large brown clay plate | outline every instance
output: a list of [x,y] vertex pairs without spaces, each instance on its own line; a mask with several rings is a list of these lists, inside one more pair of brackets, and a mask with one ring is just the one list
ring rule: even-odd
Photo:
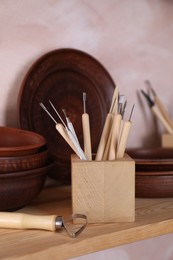
[[63,118],[62,108],[65,108],[76,130],[81,146],[83,146],[83,140],[81,118],[83,111],[83,104],[82,95],[85,91],[87,95],[87,111],[90,117],[91,135],[91,139],[93,152],[96,152],[106,115],[109,109],[115,85],[111,77],[103,65],[90,55],[82,51],[71,49],[60,49],[49,52],[36,61],[30,69],[25,78],[21,87],[18,103],[19,114],[18,112],[20,127],[22,128],[31,130],[43,135],[46,139],[50,155],[56,162],[55,170],[51,175],[52,177],[65,183],[70,183],[70,157],[73,152],[55,129],[55,124],[42,109],[38,103],[43,102],[59,123],[58,117],[54,114],[49,102],[50,99]]

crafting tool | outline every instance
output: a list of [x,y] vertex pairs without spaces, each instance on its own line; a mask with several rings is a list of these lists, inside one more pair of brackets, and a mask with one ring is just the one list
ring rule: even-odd
[[110,109],[109,113],[110,111],[113,115],[117,114],[118,108],[118,89],[117,86],[114,90],[114,91],[111,103]]
[[76,139],[76,140],[80,146],[79,141],[76,134],[75,130],[71,121],[69,117],[68,117],[65,109],[62,109],[63,112],[66,119],[67,125],[69,129],[72,133]]
[[155,103],[158,107],[161,113],[165,119],[172,129],[173,129],[173,122],[169,115],[168,114],[163,104],[157,95],[155,91],[151,85],[150,81],[146,80],[145,82],[147,86],[151,92],[154,98],[154,101]]
[[122,115],[118,113],[115,117],[112,125],[112,129],[110,145],[109,147],[108,160],[115,160],[116,158],[117,147],[119,138],[120,128],[122,119]]
[[[40,105],[43,109],[50,117],[54,122],[56,127],[56,129],[61,135],[73,150],[79,157],[81,159],[85,160],[87,159],[84,153],[78,144],[76,144],[76,141],[73,135],[67,127],[57,111],[56,112],[60,119],[61,119],[62,123],[57,123],[57,122],[51,114],[44,105],[43,103],[40,103]],[[52,103],[51,103],[53,107],[54,107]]]
[[125,150],[126,148],[127,142],[129,135],[129,134],[131,127],[132,124],[131,119],[134,108],[134,104],[133,106],[129,117],[129,120],[124,122],[122,131],[119,143],[118,145],[116,158],[119,159],[124,157]]
[[[76,140],[76,139],[72,132],[71,131],[66,125],[62,119],[60,115],[50,100],[49,101],[49,102],[53,108],[55,112],[58,116],[62,122],[64,126],[66,131],[75,147],[78,152],[79,157],[83,160],[87,160],[87,158],[82,149],[80,146],[79,142],[77,141]],[[56,125],[56,129],[58,130],[57,127]]]
[[[111,108],[108,114],[107,114],[103,129],[100,140],[97,151],[96,155],[95,160],[99,161],[103,159],[103,155],[105,150],[106,145],[108,141],[109,135],[111,130],[113,119],[114,117]],[[116,100],[114,100],[114,102],[111,107],[113,110],[114,108],[114,104]]]
[[83,130],[84,146],[84,151],[88,160],[92,160],[92,155],[91,140],[90,129],[90,125],[89,116],[87,112],[86,114],[86,93],[83,93],[83,103],[84,113],[82,115],[82,124]]
[[[62,216],[52,215],[33,215],[22,213],[2,212],[0,212],[0,228],[17,229],[37,229],[50,231],[54,231],[61,230],[63,227],[65,230],[71,238],[74,238],[78,236],[85,228],[87,224],[87,219],[86,215],[82,214],[74,214],[69,218],[65,221],[63,217]],[[76,225],[72,224],[73,228],[72,229],[68,227],[67,223],[76,219],[82,219],[83,223],[76,230]]]
[[149,106],[153,112],[157,117],[163,124],[168,132],[168,133],[173,134],[173,130],[163,116],[158,108],[150,97],[142,90],[141,89],[142,94],[143,94],[147,101]]

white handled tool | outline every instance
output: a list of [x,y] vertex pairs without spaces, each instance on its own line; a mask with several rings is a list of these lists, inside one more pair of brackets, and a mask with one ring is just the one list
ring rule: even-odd
[[80,159],[87,160],[87,159],[84,153],[79,144],[76,140],[76,139],[73,134],[65,124],[61,117],[51,102],[49,101],[51,105],[55,111],[62,122],[62,124],[56,122],[56,120],[54,118],[47,109],[42,102],[40,105],[43,109],[51,118],[55,123],[56,129],[61,135],[74,151],[79,157]]
[[[52,231],[56,231],[61,229],[64,228],[70,237],[74,238],[78,235],[83,231],[87,224],[87,218],[85,215],[81,214],[75,214],[71,216],[65,222],[62,216],[50,215],[45,215],[47,216],[41,215],[33,215],[22,213],[2,212],[0,212],[0,228],[15,229],[36,229]],[[70,230],[67,226],[67,222],[72,221],[75,219],[82,219],[84,223],[80,225],[76,231],[76,228],[74,224],[73,226],[74,230]]]

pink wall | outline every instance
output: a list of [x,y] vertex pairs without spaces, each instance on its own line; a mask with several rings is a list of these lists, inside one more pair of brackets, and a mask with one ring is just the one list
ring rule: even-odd
[[[144,79],[149,79],[165,105],[170,115],[173,117],[172,103],[173,95],[172,87],[173,83],[173,1],[169,0],[162,1],[158,0],[107,0],[103,1],[95,0],[13,0],[0,0],[0,95],[1,99],[0,106],[0,125],[17,126],[16,115],[17,98],[21,82],[24,76],[31,65],[38,57],[51,50],[59,48],[70,47],[80,49],[89,53],[99,60],[108,70],[118,87],[121,94],[124,94],[128,100],[128,108],[129,110],[134,102],[136,105],[133,120],[133,127],[129,141],[128,146],[145,146],[158,145],[160,141],[160,134],[165,130],[160,124],[156,124],[150,111],[146,104],[139,94],[140,88],[145,88],[144,83]],[[155,248],[155,255],[153,256],[152,247],[148,247],[147,241],[134,246],[123,247],[93,255],[93,257],[86,259],[112,259],[116,257],[123,260],[130,259],[139,259],[135,248],[146,248],[142,252],[147,255],[143,258],[140,256],[141,259],[171,259],[172,252],[166,246]],[[159,243],[163,238],[150,240],[153,247],[155,241]],[[169,243],[172,236],[165,236],[163,241],[167,241]],[[120,258],[119,249],[122,253]],[[162,254],[162,258],[158,257]]]

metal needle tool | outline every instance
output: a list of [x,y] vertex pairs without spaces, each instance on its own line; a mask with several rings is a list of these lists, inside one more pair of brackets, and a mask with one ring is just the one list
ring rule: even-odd
[[147,86],[151,92],[154,98],[154,101],[155,103],[158,107],[161,113],[165,119],[172,129],[173,129],[173,122],[169,115],[168,114],[163,104],[157,95],[155,91],[151,85],[150,81],[148,80],[145,81],[145,82]]
[[56,129],[65,140],[73,150],[79,157],[79,158],[83,159],[82,158],[79,152],[74,145],[74,144],[67,133],[66,129],[61,123],[57,123],[57,122],[48,110],[44,105],[43,103],[40,103],[40,105],[42,108],[49,116],[54,122],[56,126]]
[[141,91],[142,93],[146,99],[148,103],[148,104],[153,112],[157,117],[163,124],[167,130],[169,132],[167,133],[173,134],[173,130],[163,116],[158,108],[148,95],[142,90]]
[[[66,125],[58,112],[50,100],[49,101],[49,102],[53,108],[55,112],[58,116],[62,122],[64,126],[66,131],[67,131],[67,133],[69,136],[72,142],[77,150],[79,155],[82,160],[87,160],[87,158],[84,153],[78,142],[77,143],[76,139],[71,131]],[[57,126],[56,127],[57,129]]]
[[76,140],[80,146],[79,141],[76,134],[75,130],[71,121],[69,117],[68,117],[65,109],[62,109],[63,112],[66,119],[67,125],[70,130],[73,134],[76,139]]
[[83,130],[84,146],[84,151],[88,160],[92,160],[92,153],[91,142],[90,125],[89,116],[86,112],[86,93],[83,93],[83,103],[84,113],[82,115],[82,124]]
[[124,122],[124,123],[123,127],[122,132],[118,146],[116,158],[119,159],[119,158],[123,158],[124,156],[125,151],[129,134],[131,127],[132,124],[131,119],[133,113],[134,107],[136,105],[133,105],[129,118],[129,120]]

